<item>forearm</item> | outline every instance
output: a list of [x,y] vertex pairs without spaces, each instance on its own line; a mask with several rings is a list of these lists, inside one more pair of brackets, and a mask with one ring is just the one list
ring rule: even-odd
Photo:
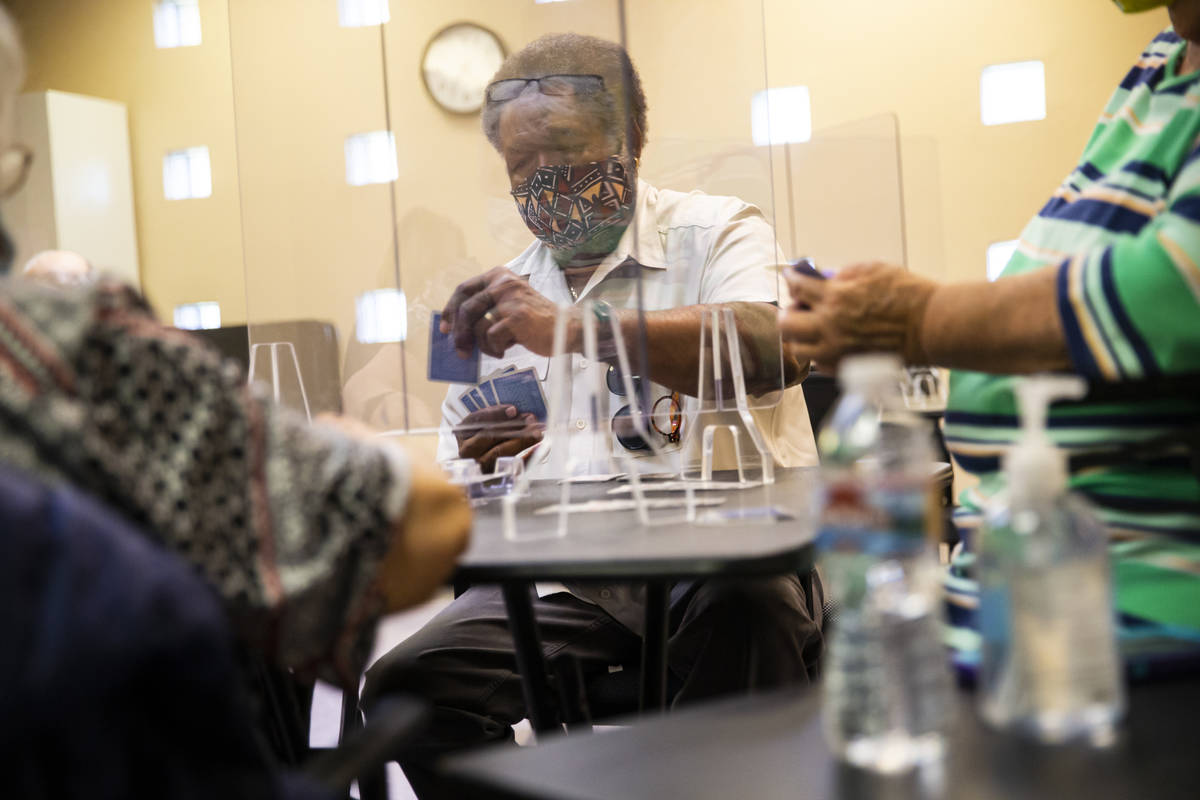
[[1057,309],[1056,267],[1046,268],[993,282],[940,285],[933,290],[920,318],[914,351],[905,354],[912,362],[997,373],[1016,374],[1070,369],[1071,364]]
[[[735,302],[721,305],[698,305],[644,312],[645,319],[650,378],[654,382],[684,394],[692,395],[696,392],[701,356],[700,330],[703,324],[707,332],[702,357],[711,359],[711,311],[715,308],[730,308],[734,311],[747,390],[751,394],[760,394],[796,383],[804,377],[805,369],[788,353],[781,359],[775,307],[767,303]],[[631,359],[636,360],[639,335],[639,314],[635,309],[615,311]],[[728,376],[731,366],[727,350],[722,346],[722,371]],[[711,378],[711,362],[704,366]],[[731,384],[725,393],[732,395]]]

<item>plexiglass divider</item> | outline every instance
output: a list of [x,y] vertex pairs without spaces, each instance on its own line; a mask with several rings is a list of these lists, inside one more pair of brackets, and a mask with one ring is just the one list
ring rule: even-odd
[[[284,393],[284,373],[294,378],[294,385],[298,391],[299,407],[307,420],[312,421],[312,413],[304,383],[302,372],[295,348],[291,341],[279,342],[255,343],[250,345],[247,381],[251,383],[261,380],[258,369],[259,363],[259,354],[265,352],[274,403],[295,406],[295,397],[290,404]],[[288,355],[288,359],[285,363],[285,368],[281,371],[280,358],[281,351]],[[286,366],[290,366],[294,372],[294,376],[287,372]]]
[[[288,347],[304,393],[288,402],[287,378],[281,378],[281,400],[313,411],[341,410],[426,458],[438,458],[485,503],[503,495],[506,525],[515,536],[517,503],[534,480],[563,480],[560,506],[570,507],[572,487],[598,477],[627,474],[625,493],[643,522],[700,517],[704,481],[720,484],[723,468],[771,482],[780,446],[770,438],[782,429],[806,436],[803,425],[773,425],[777,414],[805,414],[799,380],[806,366],[793,363],[779,339],[775,310],[788,302],[779,267],[801,254],[828,268],[868,258],[905,262],[901,180],[895,118],[889,115],[821,131],[805,142],[757,146],[735,126],[693,125],[672,110],[712,88],[642,36],[638,19],[656,19],[661,10],[609,0],[537,5],[529,0],[449,0],[392,7],[393,19],[365,28],[339,25],[336,0],[229,0],[248,325],[252,351],[288,370]],[[529,80],[483,113],[452,113],[438,104],[446,86],[464,78],[487,83],[498,64],[482,64],[478,44],[490,36],[508,56],[544,34],[572,31],[620,43],[626,22],[633,28],[633,60],[648,94],[649,132],[645,150],[637,150],[644,128],[627,75],[600,62],[571,66],[570,97],[605,92],[621,115],[612,126],[570,132],[598,136],[594,149],[572,155],[545,137],[576,123],[562,87]],[[616,196],[626,217],[581,279],[528,208],[537,169],[609,163],[602,174],[559,170],[555,179],[581,182],[556,198],[576,204],[562,214],[560,235],[578,221],[583,196],[591,213]],[[706,53],[745,85],[745,97],[704,117],[749,117],[751,95],[767,87],[762,50],[716,47]],[[445,32],[465,20],[473,21],[458,67],[433,64],[429,56]],[[438,326],[438,314],[464,297],[462,323]],[[654,490],[658,478],[678,482],[683,501]],[[741,448],[715,433],[724,426],[738,429]],[[560,510],[559,533],[566,533],[570,513]],[[546,77],[535,65],[516,77]],[[518,144],[542,136],[532,154]],[[518,407],[516,419],[494,411]],[[540,221],[561,209],[548,204]]]

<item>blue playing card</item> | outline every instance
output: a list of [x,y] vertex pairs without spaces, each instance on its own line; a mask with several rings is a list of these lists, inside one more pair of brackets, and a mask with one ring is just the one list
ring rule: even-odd
[[488,406],[493,406],[498,405],[496,394],[491,382],[486,380],[477,387],[479,391],[482,395]]
[[478,348],[474,349],[469,357],[465,359],[458,357],[453,342],[452,335],[441,333],[439,329],[441,318],[441,313],[433,313],[432,318],[428,372],[428,380],[458,383],[477,383],[479,376],[479,366],[480,354]]
[[459,399],[462,404],[467,408],[469,412],[474,412],[479,410],[479,407],[471,397],[471,392],[467,391],[460,395]]
[[538,421],[545,422],[548,414],[540,382],[533,368],[495,377],[492,382],[498,402],[502,405],[514,405],[520,414],[533,414]]
[[485,400],[480,391],[476,388],[469,391],[469,395],[478,408],[485,408],[489,405]]

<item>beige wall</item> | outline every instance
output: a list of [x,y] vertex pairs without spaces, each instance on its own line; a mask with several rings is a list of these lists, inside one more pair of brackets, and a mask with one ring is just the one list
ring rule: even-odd
[[[909,262],[914,269],[939,278],[982,279],[988,243],[1014,238],[1076,161],[1106,99],[1147,41],[1168,22],[1164,10],[1129,16],[1102,0],[915,0],[865,3],[764,0],[767,69],[770,86],[807,85],[811,90],[814,126],[818,131],[890,110],[898,115],[904,166]],[[643,71],[652,105],[651,128],[654,136],[685,136],[700,129],[714,136],[749,139],[749,96],[762,86],[762,25],[747,9],[759,5],[741,0],[634,0],[629,45]],[[986,128],[979,122],[979,71],[988,64],[1029,59],[1045,61],[1047,81],[1047,120]],[[724,55],[726,50],[754,55],[734,62]]]
[[[544,31],[573,30],[617,38],[617,0],[585,0],[539,5],[527,0],[391,0],[393,23],[381,30],[338,28],[335,0],[202,0],[204,46],[159,52],[153,48],[150,0],[16,0],[31,54],[30,88],[60,89],[122,100],[130,109],[143,284],[162,312],[186,300],[218,299],[227,321],[324,318],[337,323],[350,374],[372,360],[384,378],[367,383],[399,387],[400,349],[346,347],[353,334],[353,298],[362,291],[395,285],[392,219],[393,188],[400,277],[411,307],[408,351],[413,425],[433,424],[442,387],[424,383],[427,313],[440,306],[455,282],[512,256],[528,239],[514,213],[499,160],[479,133],[478,118],[446,115],[431,102],[419,78],[420,55],[432,33],[452,22],[471,19],[494,29],[511,51]],[[950,279],[982,279],[988,243],[1013,238],[1075,161],[1106,98],[1145,42],[1167,22],[1162,11],[1127,18],[1103,0],[997,0],[828,3],[764,0],[766,26],[751,0],[629,0],[629,42],[650,98],[650,138],[644,169],[650,175],[680,153],[679,140],[696,142],[695,152],[750,144],[750,96],[766,84],[810,86],[816,130],[833,130],[865,118],[893,112],[900,131],[909,265],[922,273]],[[987,128],[979,124],[978,75],[985,64],[1038,58],[1046,62],[1048,115],[1045,121]],[[385,128],[384,65],[401,172],[395,186],[347,187],[342,145],[349,134]],[[207,143],[213,152],[214,194],[210,200],[167,203],[161,196],[161,157],[167,149]],[[822,228],[860,236],[861,222],[838,212]],[[835,167],[802,190],[809,201],[840,173]]]
[[[931,0],[872,4],[869,14],[853,3],[820,4],[820,18],[787,20],[788,0],[767,0],[771,83],[786,84],[813,76],[829,89],[814,93],[814,115],[821,124],[832,124],[887,107],[897,112],[906,156],[907,212],[917,228],[910,231],[910,262],[915,269],[951,279],[984,278],[985,249],[990,242],[1014,238],[1075,163],[1106,100],[1145,44],[1167,23],[1165,10],[1127,17],[1111,3],[1092,0],[972,0],[966,3]],[[988,64],[1028,59],[1044,60],[1047,74],[1047,118],[1042,122],[986,127],[979,122],[979,71]],[[938,241],[930,241],[926,232],[935,226],[932,204],[940,194],[942,260],[939,264]],[[801,47],[789,46],[790,32],[818,25],[822,33]]]
[[[1103,101],[1141,45],[1166,23],[1164,11],[1126,17],[1098,0],[989,0],[856,4],[765,0],[767,65],[771,85],[805,84],[811,87],[818,130],[885,111],[897,112],[903,137],[910,259],[914,268],[944,277],[978,278],[988,242],[1013,237],[1075,159]],[[320,195],[321,202],[343,201],[375,211],[377,198],[340,186],[340,139],[383,117],[378,29],[338,30],[334,0],[201,0],[204,45],[160,52],[153,47],[150,0],[9,0],[23,27],[30,55],[29,90],[58,89],[120,100],[130,106],[143,278],[149,294],[161,308],[195,299],[220,298],[228,320],[242,318],[241,238],[228,21],[230,4],[234,15],[233,61],[240,93],[246,178],[287,186],[297,176],[271,175],[266,163],[313,166],[314,154],[325,148],[332,195]],[[650,93],[653,138],[749,139],[748,96],[763,85],[762,50],[764,31],[755,4],[740,0],[630,0],[629,41]],[[429,167],[468,177],[478,191],[485,159],[475,119],[444,115],[431,103],[418,79],[419,56],[431,33],[451,21],[474,19],[496,30],[511,49],[543,31],[571,29],[617,36],[616,0],[578,0],[537,6],[528,0],[392,0],[394,24],[387,27],[394,124],[402,133],[399,219],[406,218],[406,198],[428,196]],[[1047,62],[1048,118],[1043,122],[984,128],[978,121],[978,73],[988,63],[1030,58]],[[161,158],[166,149],[205,142],[213,151],[214,198],[171,203],[161,198]],[[485,253],[496,239],[487,226],[465,226],[466,251]],[[293,245],[277,263],[329,260],[329,248]],[[491,214],[479,207],[456,211],[458,218]],[[355,208],[361,231],[376,227],[365,223],[363,208]],[[266,142],[255,133],[268,128],[279,135]],[[268,126],[253,114],[279,114]],[[304,295],[304,280],[284,295]],[[306,133],[318,121],[328,134]],[[425,205],[445,208],[435,195]]]
[[[204,41],[201,47],[159,50],[153,45],[152,0],[8,0],[7,4],[19,21],[29,55],[27,90],[60,90],[120,101],[128,106],[139,248],[144,291],[160,311],[168,315],[175,304],[200,300],[219,300],[226,320],[244,320],[245,309],[226,2],[222,0],[200,0]],[[213,196],[207,200],[166,201],[163,195],[162,160],[166,151],[207,144],[213,161]]]

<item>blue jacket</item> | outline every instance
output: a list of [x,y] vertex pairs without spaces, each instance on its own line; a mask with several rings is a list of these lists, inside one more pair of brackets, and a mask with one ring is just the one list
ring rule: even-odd
[[46,487],[0,468],[0,796],[27,798],[221,798],[318,797],[273,770],[257,744],[236,672],[229,628],[214,592],[185,563],[162,550],[106,509],[70,489]]

